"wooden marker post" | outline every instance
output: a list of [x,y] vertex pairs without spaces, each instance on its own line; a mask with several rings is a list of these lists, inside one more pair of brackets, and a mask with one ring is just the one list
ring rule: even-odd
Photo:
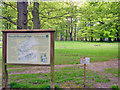
[[89,64],[90,62],[90,58],[86,57],[81,57],[81,59],[80,63],[83,64],[84,64],[84,89],[86,85],[86,64]]
[[86,64],[84,64],[84,87],[85,89],[86,81],[86,77],[85,79],[86,75]]

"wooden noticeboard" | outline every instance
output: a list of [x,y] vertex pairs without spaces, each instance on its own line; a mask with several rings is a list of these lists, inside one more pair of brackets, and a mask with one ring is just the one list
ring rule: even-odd
[[54,88],[54,34],[55,30],[51,29],[35,29],[31,30],[21,29],[19,30],[3,30],[3,54],[2,71],[2,88],[6,88],[7,82],[7,70],[6,65],[29,65],[46,66],[51,66],[51,87]]

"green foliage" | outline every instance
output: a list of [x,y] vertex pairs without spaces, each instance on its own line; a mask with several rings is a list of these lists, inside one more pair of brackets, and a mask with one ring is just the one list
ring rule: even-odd
[[29,88],[29,84],[23,83],[25,84],[21,84],[16,82],[11,82],[10,84],[10,88]]
[[118,29],[117,27],[118,23],[118,19],[119,13],[118,8],[120,3],[118,2],[90,2],[88,3],[83,3],[85,4],[81,5],[80,12],[82,13],[82,17],[80,19],[81,23],[80,21],[79,25],[82,29],[80,30],[79,35],[81,38],[84,37],[91,38],[89,37],[100,38],[114,38],[118,37],[115,35],[118,33]]
[[111,86],[112,90],[120,90],[118,86],[119,85],[113,85]]
[[[92,41],[92,38],[96,39],[101,38],[116,38],[120,37],[120,36],[118,33],[119,21],[118,16],[119,18],[119,7],[120,3],[118,2],[89,2],[79,3],[74,2],[70,1],[72,2],[37,2],[40,4],[39,7],[39,12],[40,28],[43,29],[51,28],[56,30],[58,38],[60,38],[61,34],[63,34],[63,38],[68,37],[70,37],[70,35],[75,36],[73,35],[75,32],[75,23],[77,26],[77,35],[79,39],[88,38]],[[4,17],[5,17],[4,19],[0,19],[0,21],[2,22],[2,26],[1,24],[2,29],[15,29],[17,28],[15,24],[17,24],[17,3],[15,2],[4,2],[0,7],[2,8],[2,12],[1,16]],[[33,19],[32,13],[33,9],[33,2],[29,2],[27,7],[28,13],[27,12],[28,17],[28,21],[27,19],[28,25],[28,29],[29,27],[33,29],[33,23],[32,19]],[[65,30],[69,31],[67,32],[69,33],[65,33]],[[57,31],[56,29],[57,27]],[[73,27],[73,31],[72,29]]]
[[[50,88],[50,84],[42,84],[38,85],[34,86],[36,85],[32,86],[34,85],[27,83],[20,83],[16,82],[12,82],[8,85],[10,85],[10,88],[25,88],[29,90],[29,88],[37,88],[35,89],[39,88],[39,90],[49,90]],[[55,85],[55,89],[61,88],[57,85]]]

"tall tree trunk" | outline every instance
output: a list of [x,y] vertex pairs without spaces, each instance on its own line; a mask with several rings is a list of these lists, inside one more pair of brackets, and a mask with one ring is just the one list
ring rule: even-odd
[[85,37],[85,41],[87,41],[87,37]]
[[91,42],[93,42],[93,37],[91,37]]
[[32,14],[33,16],[33,28],[36,29],[40,29],[40,25],[39,14],[39,3],[38,2],[34,2]]
[[67,41],[68,32],[67,27],[68,29],[68,25],[66,25],[66,33],[65,40]]
[[27,29],[27,4],[27,0],[26,1],[26,2],[17,2],[17,9],[18,13],[17,18],[17,26],[18,24],[17,29]]
[[77,33],[77,42],[79,39],[78,34],[78,30]]
[[[60,39],[62,42],[63,38],[63,33],[61,32]],[[61,25],[61,29],[62,31],[62,27]]]
[[74,36],[74,41],[76,41],[76,25],[75,23],[75,27]]
[[93,30],[91,30],[91,42],[93,42],[93,35],[92,37],[93,33]]
[[111,42],[111,38],[109,36],[108,41]]
[[117,33],[116,32],[117,38],[118,43],[120,41],[119,37],[119,33],[120,31],[118,29],[118,25],[116,23],[116,27]]
[[114,42],[118,41],[116,40],[118,39],[114,38]]
[[119,36],[119,30],[117,33],[117,41],[119,42],[120,41]]
[[103,40],[104,39],[100,38],[100,42],[103,42]]
[[70,41],[72,41],[73,40],[72,35],[73,30],[72,21],[72,16],[71,18],[71,26],[70,37]]
[[63,41],[63,34],[61,32],[61,35],[60,40]]
[[[69,24],[69,35],[70,33],[70,22]],[[70,36],[69,39],[70,41]]]
[[65,40],[67,41],[67,29],[66,32],[66,36]]

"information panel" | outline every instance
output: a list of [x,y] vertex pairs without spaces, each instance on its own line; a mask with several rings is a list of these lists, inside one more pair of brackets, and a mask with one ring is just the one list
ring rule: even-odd
[[48,32],[46,33],[7,33],[7,63],[17,63],[24,64],[22,63],[27,64],[50,64],[50,33]]

